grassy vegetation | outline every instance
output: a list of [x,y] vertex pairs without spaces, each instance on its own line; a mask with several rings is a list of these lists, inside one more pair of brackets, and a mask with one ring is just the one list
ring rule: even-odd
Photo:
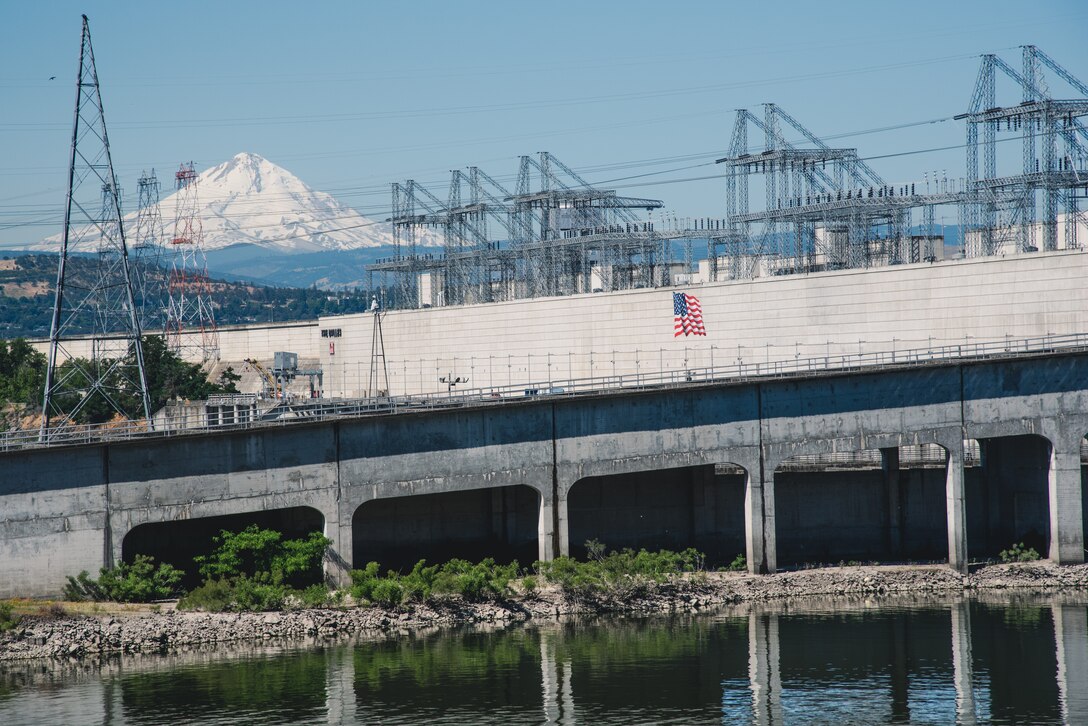
[[391,570],[381,576],[379,562],[369,562],[364,569],[351,571],[352,584],[348,591],[357,602],[374,604],[386,607],[395,607],[405,602],[424,602],[438,595],[457,595],[474,602],[502,599],[512,593],[511,582],[518,578],[521,569],[516,561],[506,565],[499,565],[491,557],[475,564],[457,558],[441,565],[427,565],[425,560],[419,560],[409,573],[403,575]]
[[535,597],[543,583],[555,584],[566,597],[634,597],[649,591],[652,585],[664,583],[680,575],[703,572],[706,556],[692,548],[681,552],[626,549],[608,552],[599,541],[586,542],[590,557],[586,562],[563,556],[549,562],[538,561],[525,570],[516,561],[503,565],[490,558],[474,563],[459,558],[433,565],[421,559],[409,572],[383,571],[376,561],[351,572],[351,583],[344,591],[330,590],[323,581],[322,560],[331,541],[316,531],[300,539],[285,539],[279,531],[252,526],[237,532],[224,530],[212,538],[210,553],[193,559],[204,582],[187,594],[179,590],[184,572],[167,564],[156,565],[151,557],[137,556],[133,562],[102,570],[96,580],[84,572],[68,579],[67,598],[77,601],[145,602],[179,596],[179,610],[228,611],[266,611],[297,607],[318,607],[342,602],[349,594],[356,604],[395,608],[408,603],[422,603],[441,598],[458,597],[470,602],[500,601],[515,595]]
[[651,583],[662,583],[681,574],[702,572],[705,568],[705,555],[692,548],[677,552],[664,550],[654,551],[625,549],[604,554],[604,545],[593,540],[585,544],[591,558],[584,562],[563,556],[548,562],[536,562],[535,569],[544,579],[559,586],[566,596],[585,597],[601,594],[616,597],[635,597],[648,591]]

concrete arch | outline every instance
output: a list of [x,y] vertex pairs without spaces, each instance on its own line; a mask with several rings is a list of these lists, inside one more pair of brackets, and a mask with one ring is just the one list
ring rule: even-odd
[[603,542],[609,549],[635,548],[680,550],[691,546],[705,553],[710,564],[726,564],[745,551],[744,499],[749,477],[748,470],[732,461],[719,464],[704,464],[695,466],[641,469],[624,466],[628,471],[600,476],[585,476],[568,487],[565,495],[569,554],[578,558],[586,555],[584,542],[593,539]]
[[[1038,433],[1014,433],[1010,435],[980,438],[980,466],[967,483],[967,529],[968,549],[972,559],[996,558],[1001,551],[1019,543],[1036,550],[1044,557],[1053,556],[1053,522],[1052,481],[1055,477],[1056,446],[1052,440]],[[1079,478],[1079,460],[1075,471]]]
[[[110,486],[108,497],[108,534],[112,562],[121,562],[124,555],[122,542],[127,534],[140,526],[212,518],[258,516],[263,512],[299,508],[309,508],[319,512],[323,520],[324,534],[334,541],[329,550],[331,561],[336,563],[342,550],[338,509],[336,505],[334,489],[308,489],[259,494],[245,497],[231,497],[227,494],[216,498],[181,500],[186,492],[178,492],[172,496],[173,502],[166,498],[173,492],[163,484],[156,484],[152,493],[161,499],[156,506],[148,506],[144,497],[148,491],[123,484]],[[230,486],[229,480],[221,488],[227,490]]]
[[792,456],[779,462],[774,470],[776,523],[775,530],[777,561],[779,565],[828,564],[844,561],[875,562],[944,561],[948,554],[946,494],[948,450],[930,441],[928,446],[890,447]]
[[132,562],[136,555],[152,555],[157,562],[166,562],[186,571],[185,586],[192,587],[199,584],[199,576],[193,561],[194,556],[208,553],[213,549],[212,537],[222,530],[238,531],[253,524],[281,532],[285,538],[301,538],[314,531],[325,531],[327,523],[324,514],[318,509],[306,505],[279,509],[273,509],[164,521],[148,522],[134,527],[120,535],[121,551],[119,561]]
[[[555,501],[558,554],[569,556],[572,552],[570,529],[569,498],[572,487],[578,482],[589,478],[610,477],[655,471],[735,464],[745,471],[745,512],[750,508],[749,500],[759,501],[758,489],[760,465],[760,451],[756,444],[724,448],[699,448],[694,446],[689,449],[641,455],[628,452],[621,458],[599,458],[591,448],[577,450],[578,456],[569,456],[558,461],[555,468],[556,494]],[[748,519],[745,515],[746,540],[750,539]],[[758,490],[753,498],[752,491],[754,486]]]
[[367,561],[378,561],[384,569],[406,570],[421,558],[433,563],[459,558],[475,561],[491,556],[499,562],[515,560],[527,565],[539,557],[550,535],[550,528],[542,529],[544,497],[537,488],[527,485],[511,485],[496,487],[480,487],[376,498],[365,501],[351,512],[351,554],[355,567],[362,567]]

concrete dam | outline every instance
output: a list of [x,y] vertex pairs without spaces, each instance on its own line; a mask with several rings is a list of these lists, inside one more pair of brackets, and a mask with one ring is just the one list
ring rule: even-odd
[[[470,403],[460,407],[254,425],[249,427],[16,449],[0,453],[0,597],[56,595],[68,576],[146,554],[191,570],[191,558],[219,529],[259,523],[293,534],[321,529],[333,542],[326,564],[329,579],[342,582],[350,569],[374,560],[393,568],[458,556],[530,561],[583,552],[583,542],[596,538],[610,547],[698,547],[717,565],[743,554],[754,574],[823,561],[942,561],[959,570],[1023,540],[1060,565],[1084,561],[1085,500],[1080,449],[1088,431],[1088,350],[1081,348],[831,371]],[[872,466],[806,466],[806,457],[849,460],[863,450],[881,452]]]

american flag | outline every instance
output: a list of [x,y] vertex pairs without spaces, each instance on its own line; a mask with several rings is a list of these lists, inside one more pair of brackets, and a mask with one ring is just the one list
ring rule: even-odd
[[702,317],[701,304],[696,296],[678,292],[673,294],[674,308],[674,337],[693,335],[706,336],[706,331]]

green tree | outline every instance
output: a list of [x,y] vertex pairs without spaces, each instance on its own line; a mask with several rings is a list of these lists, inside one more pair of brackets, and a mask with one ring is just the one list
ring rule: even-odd
[[212,538],[216,548],[210,555],[194,557],[201,575],[209,580],[244,577],[270,581],[274,584],[288,583],[299,587],[321,579],[321,561],[331,541],[319,532],[313,532],[301,539],[284,539],[280,532],[253,524],[237,533],[225,529]]
[[[210,382],[201,365],[184,361],[175,353],[168,349],[162,337],[153,335],[143,337],[144,365],[152,414],[173,399],[200,400],[214,394],[238,392],[234,383],[241,378],[229,368],[221,374],[218,382]],[[124,366],[115,368],[109,372],[114,361],[107,359],[95,363],[86,359],[69,360],[59,366],[56,378],[60,387],[56,401],[61,410],[71,411],[79,401],[78,396],[92,384],[90,379],[105,372],[102,387],[130,419],[143,418],[143,406],[139,391],[139,383],[135,376],[134,351],[130,349]],[[75,418],[77,423],[99,423],[111,420],[117,413],[102,395],[94,395],[80,410]]]
[[40,404],[43,392],[45,370],[47,363],[45,356],[34,349],[25,339],[19,338],[9,341],[0,340],[0,403],[15,403],[31,405]]

